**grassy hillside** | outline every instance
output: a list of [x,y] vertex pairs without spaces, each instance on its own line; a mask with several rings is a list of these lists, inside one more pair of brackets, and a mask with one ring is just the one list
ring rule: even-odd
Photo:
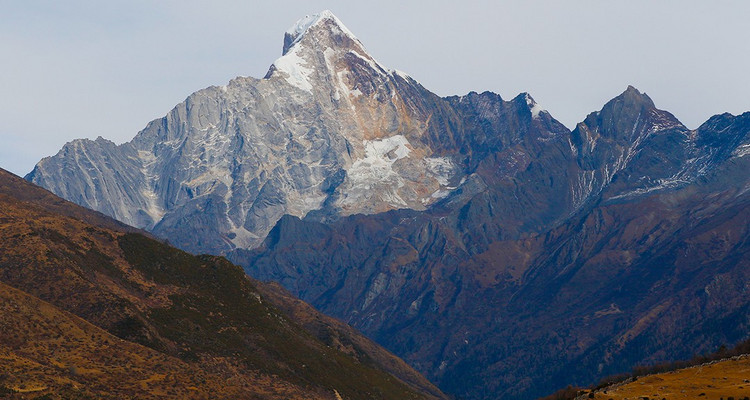
[[[192,256],[130,229],[122,229],[105,217],[47,195],[44,191],[0,169],[0,278],[4,294],[16,300],[4,302],[3,341],[3,384],[6,389],[21,390],[48,388],[52,396],[65,398],[70,390],[96,397],[130,397],[135,390],[142,390],[137,398],[245,398],[398,399],[436,398],[444,396],[412,369],[396,373],[422,383],[422,388],[408,384],[388,373],[393,356],[376,346],[353,355],[320,340],[275,306],[239,268],[220,257]],[[330,329],[347,337],[358,334],[332,325]]]
[[[197,366],[137,344],[123,340],[73,315],[23,292],[0,283],[0,393],[0,397],[19,397],[33,398],[43,395],[66,398],[210,398],[215,394],[228,397],[242,397],[243,387],[237,382],[218,375],[205,372]],[[304,398],[304,392],[281,382],[268,379],[255,381],[253,391],[260,395],[282,394],[291,398]]]
[[735,400],[746,399],[750,396],[750,355],[744,355],[725,360],[664,373],[645,376],[629,382],[602,389],[587,398],[607,400],[644,399],[697,399],[714,400],[735,398]]
[[697,355],[690,360],[677,361],[647,366],[636,366],[631,373],[606,377],[597,385],[587,389],[569,386],[541,399],[542,400],[569,400],[586,398],[611,400],[638,399],[688,399],[747,400],[750,395],[750,338],[729,349],[723,346],[711,354]]

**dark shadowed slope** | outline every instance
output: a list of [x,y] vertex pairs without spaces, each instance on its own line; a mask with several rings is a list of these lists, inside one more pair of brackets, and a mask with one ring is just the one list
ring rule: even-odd
[[261,249],[232,254],[254,277],[276,280],[324,312],[338,316],[382,343],[437,382],[445,391],[469,398],[526,398],[544,394],[569,383],[589,384],[599,376],[627,370],[639,363],[679,359],[745,338],[750,326],[750,210],[749,144],[750,114],[716,116],[695,131],[689,131],[666,112],[655,109],[649,98],[631,88],[581,123],[571,135],[569,152],[555,150],[554,142],[525,164],[511,163],[521,158],[502,149],[485,157],[493,160],[494,169],[479,166],[475,175],[481,190],[423,213],[404,210],[371,216],[353,216],[327,225],[285,216],[274,228]]

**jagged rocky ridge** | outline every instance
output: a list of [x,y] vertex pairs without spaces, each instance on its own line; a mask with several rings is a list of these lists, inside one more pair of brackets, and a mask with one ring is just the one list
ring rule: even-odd
[[[649,98],[631,88],[589,117],[561,142],[545,142],[543,151],[533,152],[521,145],[486,156],[492,162],[471,174],[483,185],[468,197],[457,196],[424,212],[401,210],[370,216],[350,216],[328,225],[284,216],[259,249],[231,253],[251,274],[265,280],[276,280],[324,312],[344,319],[403,357],[449,393],[468,399],[533,398],[569,384],[589,385],[602,376],[626,371],[637,364],[685,358],[745,338],[750,327],[750,180],[746,172],[750,162],[750,112],[737,117],[726,114],[713,117],[695,131],[688,130],[667,113],[656,109]],[[509,167],[528,157],[529,161],[516,171]]]
[[[162,119],[150,123],[132,142],[117,146],[103,139],[71,142],[56,156],[42,160],[27,178],[74,201],[150,231],[189,251],[227,254],[257,278],[275,280],[323,311],[352,323],[405,358],[448,391],[466,398],[527,398],[571,382],[594,379],[590,371],[618,371],[636,362],[684,356],[737,338],[747,331],[747,178],[749,114],[715,116],[696,130],[689,130],[668,112],[656,108],[650,98],[632,87],[589,116],[571,132],[524,93],[507,102],[489,91],[440,99],[406,75],[380,66],[334,15],[326,12],[300,20],[285,36],[283,53],[263,79],[237,78],[225,86],[199,90]],[[677,255],[691,253],[690,263]],[[674,277],[690,275],[685,283]]]

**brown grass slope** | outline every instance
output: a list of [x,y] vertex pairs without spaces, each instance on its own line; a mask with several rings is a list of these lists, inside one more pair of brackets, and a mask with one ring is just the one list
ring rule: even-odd
[[[242,397],[242,388],[223,377],[200,370],[197,366],[137,344],[122,340],[74,315],[0,282],[0,393],[0,397],[42,396],[46,394],[72,398],[159,398],[170,397],[211,399],[213,392],[235,397]],[[265,385],[258,385],[253,389],[270,394],[285,388],[268,380]],[[301,391],[287,390],[288,397],[299,396]]]
[[411,386],[417,388],[421,391],[437,397],[444,396],[436,387],[402,360],[386,350],[370,339],[358,333],[355,329],[341,321],[321,313],[308,304],[292,295],[278,283],[273,282],[266,284],[258,282],[257,287],[265,297],[308,331],[326,344],[343,352],[366,364],[383,366],[386,370]]
[[[337,394],[349,399],[398,399],[443,397],[441,393],[412,370],[400,364],[378,347],[358,348],[353,357],[339,350],[344,346],[328,345],[306,331],[270,302],[240,268],[219,257],[193,256],[130,230],[118,228],[117,224],[102,216],[58,199],[13,175],[0,170],[0,281],[83,319],[123,340],[149,347],[164,357],[177,358],[189,368],[198,369],[209,375],[221,377],[221,389],[204,386],[198,390],[210,390],[215,398],[336,398]],[[116,388],[98,378],[105,375],[93,374],[83,390],[92,390],[99,396],[137,384],[138,374],[123,377]],[[400,365],[398,374],[420,384],[411,387],[385,371],[389,366]],[[332,326],[336,334],[348,337],[357,333]],[[46,360],[39,368],[52,368]],[[107,367],[121,365],[119,361]]]
[[[633,399],[694,399],[715,400],[732,398],[739,400],[750,396],[750,355],[743,355],[720,361],[664,373],[649,375],[627,383],[613,386],[594,392],[594,399],[612,399],[616,400]],[[587,393],[586,398],[591,398]]]
[[568,400],[594,398],[607,399],[685,399],[700,398],[705,399],[750,400],[750,338],[729,349],[723,345],[713,353],[695,356],[691,359],[657,364],[636,366],[630,374],[621,374],[605,377],[596,385],[586,389],[570,385],[550,395],[540,398],[540,400]]

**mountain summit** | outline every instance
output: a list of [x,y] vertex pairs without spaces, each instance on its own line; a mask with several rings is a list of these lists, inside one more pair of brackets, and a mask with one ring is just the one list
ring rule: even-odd
[[[310,31],[314,31],[319,30],[321,35],[327,35],[341,47],[347,40],[359,43],[359,41],[349,29],[329,10],[325,10],[317,14],[307,15],[299,20],[291,27],[286,32],[284,38],[283,55],[286,55],[291,47],[300,42],[305,35]],[[315,39],[319,41],[319,38]]]
[[317,14],[305,16],[286,31],[284,39],[283,55],[273,63],[267,74],[266,79],[281,75],[292,85],[306,91],[312,92],[314,87],[328,90],[327,85],[319,85],[326,79],[335,84],[338,97],[350,91],[352,85],[341,75],[358,63],[365,62],[371,69],[367,75],[387,75],[393,73],[383,67],[367,52],[362,44],[334,14],[327,10]]

